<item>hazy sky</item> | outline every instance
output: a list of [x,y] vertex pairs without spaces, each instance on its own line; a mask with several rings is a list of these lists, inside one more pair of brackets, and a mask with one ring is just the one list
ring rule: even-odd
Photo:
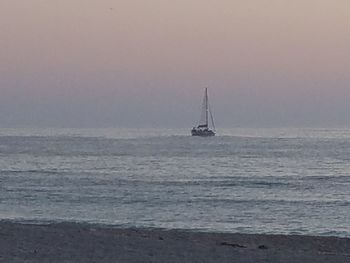
[[350,126],[350,0],[126,0],[0,0],[0,127],[29,126],[52,127],[192,127],[199,118],[203,87],[208,86],[215,119],[219,127],[282,126]]

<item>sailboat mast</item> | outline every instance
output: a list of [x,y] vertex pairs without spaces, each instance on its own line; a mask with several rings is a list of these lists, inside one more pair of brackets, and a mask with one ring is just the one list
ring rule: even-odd
[[206,114],[206,127],[208,127],[208,97],[207,88],[205,88],[205,100]]

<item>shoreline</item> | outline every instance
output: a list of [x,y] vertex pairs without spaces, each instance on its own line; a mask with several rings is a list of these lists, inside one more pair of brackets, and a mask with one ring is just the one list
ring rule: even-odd
[[84,223],[72,223],[68,222],[43,224],[21,223],[6,221],[0,221],[0,262],[244,262],[350,262],[350,238],[339,237],[284,235],[224,233],[204,232],[177,229],[123,228]]

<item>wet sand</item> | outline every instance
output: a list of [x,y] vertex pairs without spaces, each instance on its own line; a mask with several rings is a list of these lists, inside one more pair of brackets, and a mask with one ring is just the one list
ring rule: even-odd
[[350,262],[350,238],[299,236],[267,235],[255,235],[195,232],[176,230],[142,229],[124,229],[98,225],[66,223],[43,225],[22,224],[10,222],[0,222],[0,262],[133,262],[219,262],[319,262]]

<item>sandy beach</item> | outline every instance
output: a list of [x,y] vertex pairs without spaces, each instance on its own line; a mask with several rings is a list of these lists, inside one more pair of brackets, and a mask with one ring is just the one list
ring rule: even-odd
[[256,235],[194,232],[177,230],[145,229],[124,229],[98,225],[67,223],[61,223],[45,225],[22,224],[5,221],[0,223],[0,262],[319,262],[350,262],[350,238],[328,237],[268,235]]

